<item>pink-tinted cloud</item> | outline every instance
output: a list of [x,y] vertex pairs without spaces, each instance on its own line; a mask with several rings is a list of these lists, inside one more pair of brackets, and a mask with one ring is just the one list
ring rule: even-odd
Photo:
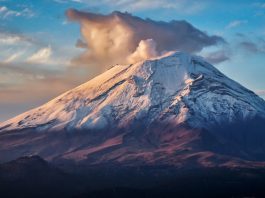
[[177,50],[187,51],[192,53],[197,52],[208,46],[216,45],[219,43],[225,43],[224,39],[218,36],[210,36],[204,32],[196,28],[187,22],[183,21],[160,22],[149,19],[143,19],[126,13],[116,12],[106,15],[84,12],[72,9],[67,11],[67,15],[70,20],[79,22],[81,26],[81,33],[84,40],[87,45],[87,50],[79,57],[75,59],[75,63],[94,64],[103,68],[110,65],[115,64],[131,63],[143,59],[162,54],[168,51]]

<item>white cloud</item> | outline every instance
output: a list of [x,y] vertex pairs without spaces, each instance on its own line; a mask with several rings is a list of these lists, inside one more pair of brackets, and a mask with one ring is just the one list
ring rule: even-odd
[[158,9],[169,9],[177,11],[180,13],[189,14],[195,14],[203,10],[207,7],[209,1],[207,0],[198,2],[193,0],[139,0],[103,0],[99,1],[83,0],[53,0],[59,3],[66,3],[75,2],[82,3],[88,6],[95,7],[102,7],[102,5],[107,6],[110,12],[111,11],[117,10],[122,11],[126,11],[130,12],[147,10]]
[[34,16],[35,15],[33,11],[32,10],[28,8],[24,8],[21,10],[14,10],[9,8],[5,6],[0,6],[0,18],[5,19],[13,17],[17,17],[21,16],[25,17],[29,17],[29,18]]
[[0,33],[0,45],[12,45],[25,40],[26,39],[22,36],[13,34],[4,33]]
[[39,47],[38,48],[40,47],[36,45],[32,39],[24,35],[16,33],[4,32],[0,32],[0,52],[1,50],[0,58],[0,62],[11,62],[16,61],[19,59],[23,58],[22,55],[29,49],[33,47],[35,48]]
[[[148,9],[150,5],[154,8],[161,8],[172,9],[186,13],[194,13],[200,11],[204,9],[205,4],[201,2],[199,3],[194,1],[174,0],[167,0],[163,1],[159,0],[155,0],[151,2],[147,0],[141,1],[143,0],[140,0],[136,1],[131,1],[131,6],[140,9]],[[124,7],[126,7],[126,2],[127,4],[129,0],[125,1],[125,3]],[[138,7],[137,5],[138,3]]]
[[[64,48],[48,47],[48,43],[44,43],[35,35],[26,35],[18,33],[12,32],[0,32],[0,63],[25,64],[34,63],[34,65],[40,65],[52,69],[52,67],[68,66],[70,63],[71,55],[78,53],[70,48],[65,46]],[[54,51],[53,49],[57,49]]]
[[31,63],[46,63],[50,61],[50,58],[52,54],[52,50],[50,46],[49,47],[43,48],[39,50],[28,58],[27,61]]
[[0,13],[3,13],[7,11],[8,10],[6,6],[0,6]]
[[156,44],[154,40],[152,39],[147,39],[145,40],[141,40],[138,46],[134,52],[127,58],[128,60],[128,62],[136,62],[150,58],[156,57],[159,54],[156,49]]
[[226,29],[229,29],[237,27],[247,23],[249,22],[246,20],[233,20],[235,21],[231,21],[226,27]]
[[14,61],[24,54],[24,52],[19,52],[15,53],[11,55],[3,61],[5,62],[3,63],[10,63]]

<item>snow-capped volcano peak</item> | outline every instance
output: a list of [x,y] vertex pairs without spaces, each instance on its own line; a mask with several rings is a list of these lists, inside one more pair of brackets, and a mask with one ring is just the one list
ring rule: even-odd
[[1,131],[17,130],[33,128],[39,131],[66,130],[95,130],[111,128],[122,128],[127,127],[139,122],[146,126],[154,122],[169,122],[177,124],[186,123],[195,128],[209,128],[215,125],[253,118],[257,116],[261,117],[265,117],[265,102],[252,92],[227,77],[200,57],[194,56],[181,52],[175,52],[165,56],[140,62],[130,65],[116,65],[107,71],[91,80],[61,95],[40,107],[27,112],[7,121],[0,125]]

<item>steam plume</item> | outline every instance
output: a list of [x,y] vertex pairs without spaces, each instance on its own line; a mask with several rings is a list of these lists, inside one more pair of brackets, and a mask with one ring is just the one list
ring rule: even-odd
[[156,56],[168,51],[177,50],[185,51],[193,53],[202,50],[202,48],[224,42],[224,39],[218,36],[210,36],[194,27],[186,21],[172,21],[170,22],[154,21],[150,19],[143,19],[126,13],[116,12],[106,15],[77,11],[79,10],[69,9],[67,13],[68,18],[73,21],[79,22],[81,26],[81,33],[84,40],[87,45],[87,50],[81,55],[74,60],[78,63],[87,64],[94,63],[99,66],[105,66],[118,63],[121,64],[130,63]]

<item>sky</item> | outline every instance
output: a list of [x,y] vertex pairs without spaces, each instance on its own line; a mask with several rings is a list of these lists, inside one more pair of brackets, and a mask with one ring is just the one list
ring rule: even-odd
[[241,0],[205,0],[199,1],[189,0],[56,0],[0,0],[0,122],[46,102],[67,90],[87,81],[117,63],[126,64],[146,58],[158,55],[170,50],[179,50],[202,56],[228,76],[265,98],[265,1]]

